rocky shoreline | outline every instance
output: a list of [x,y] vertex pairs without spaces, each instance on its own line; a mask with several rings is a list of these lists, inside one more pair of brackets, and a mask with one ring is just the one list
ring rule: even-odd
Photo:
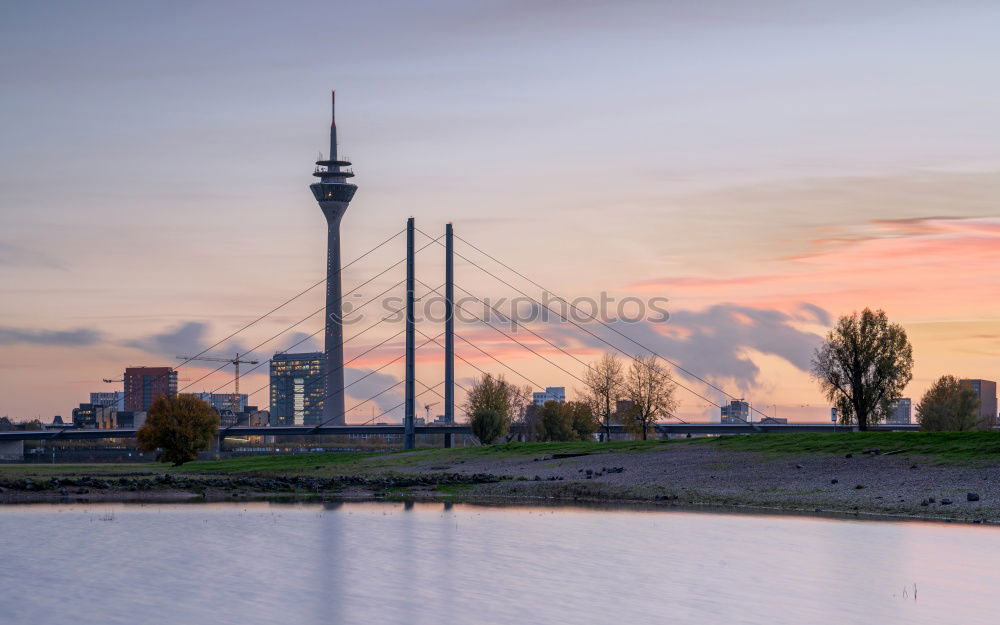
[[149,470],[103,474],[74,473],[72,467],[16,477],[0,475],[0,503],[224,501],[255,499],[326,500],[369,499],[407,499],[501,503],[592,503],[806,513],[843,516],[961,521],[980,524],[1000,524],[1000,462],[943,463],[934,459],[877,453],[780,457],[694,445],[667,446],[651,451],[632,453],[555,454],[549,456],[424,458],[418,453],[368,457],[344,467],[319,465],[287,474],[156,473]]

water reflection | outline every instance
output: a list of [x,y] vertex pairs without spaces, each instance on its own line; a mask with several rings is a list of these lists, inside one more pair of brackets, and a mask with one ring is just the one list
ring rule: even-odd
[[512,507],[411,503],[260,503],[185,505],[55,505],[0,508],[4,561],[0,581],[4,594],[0,621],[15,623],[406,623],[796,623],[992,623],[1000,541],[996,528],[945,524],[881,522],[654,510],[535,506]]

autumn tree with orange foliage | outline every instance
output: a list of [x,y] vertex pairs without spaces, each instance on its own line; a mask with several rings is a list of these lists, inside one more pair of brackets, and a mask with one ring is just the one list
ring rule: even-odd
[[146,422],[137,433],[138,446],[141,451],[149,453],[159,450],[157,461],[170,462],[177,466],[195,459],[200,451],[208,449],[217,433],[219,425],[219,416],[209,404],[193,395],[184,394],[173,397],[161,396],[154,401],[149,410]]

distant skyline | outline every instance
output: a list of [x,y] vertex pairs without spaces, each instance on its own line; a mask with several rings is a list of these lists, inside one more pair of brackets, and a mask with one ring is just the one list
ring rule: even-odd
[[[915,377],[905,394],[916,400],[939,375],[1000,379],[1000,88],[994,79],[1000,4],[987,2],[582,2],[534,2],[324,3],[11,2],[0,21],[0,120],[0,415],[22,418],[64,416],[130,365],[178,365],[175,356],[200,351],[324,276],[326,224],[308,189],[316,153],[326,150],[329,89],[337,88],[340,150],[353,161],[359,190],[342,224],[345,264],[403,227],[408,216],[434,237],[452,220],[456,233],[564,296],[667,297],[668,324],[627,324],[619,329],[766,411],[795,419],[828,420],[828,406],[806,371],[812,351],[836,317],[865,307],[882,308],[905,327],[914,345]],[[459,325],[459,331],[544,386],[581,387],[577,381],[487,328]],[[321,287],[212,353],[243,352],[323,305]],[[404,256],[402,238],[345,271],[345,291]],[[565,325],[532,326],[587,360],[600,356],[601,343]],[[480,295],[501,297],[515,294],[459,258],[455,281]],[[403,361],[349,389],[348,407],[400,379]],[[435,287],[443,281],[443,252],[435,245],[418,256],[418,277]],[[348,383],[402,352],[394,340],[353,363]],[[418,353],[417,378],[433,385],[443,379],[440,349]],[[319,328],[317,316],[255,353],[265,358]],[[680,416],[705,419],[719,410],[682,391]],[[401,328],[397,323],[346,345],[348,360]],[[233,373],[226,369],[187,390],[229,392]],[[577,374],[581,366],[521,331],[517,336]],[[457,352],[490,372],[505,370],[457,341]],[[402,269],[361,289],[370,298],[402,278]],[[241,381],[241,393],[267,386],[266,366]],[[211,371],[189,364],[178,377],[196,379]],[[391,392],[377,402],[377,411],[401,400]],[[460,383],[477,372],[459,360]],[[320,341],[305,341],[293,351],[319,350]],[[266,389],[247,401],[266,407]],[[348,417],[372,416],[370,403]]]

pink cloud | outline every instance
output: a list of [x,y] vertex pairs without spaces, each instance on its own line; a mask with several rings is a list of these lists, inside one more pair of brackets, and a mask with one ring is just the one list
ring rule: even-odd
[[845,311],[864,306],[878,306],[904,317],[953,316],[958,308],[964,314],[994,314],[1000,302],[1000,222],[993,220],[932,220],[875,221],[872,235],[859,238],[830,237],[813,240],[813,251],[792,259],[783,271],[717,278],[684,276],[639,282],[631,286],[642,291],[665,294],[673,300],[711,302],[724,300],[785,309],[798,302],[808,301],[833,312]]

